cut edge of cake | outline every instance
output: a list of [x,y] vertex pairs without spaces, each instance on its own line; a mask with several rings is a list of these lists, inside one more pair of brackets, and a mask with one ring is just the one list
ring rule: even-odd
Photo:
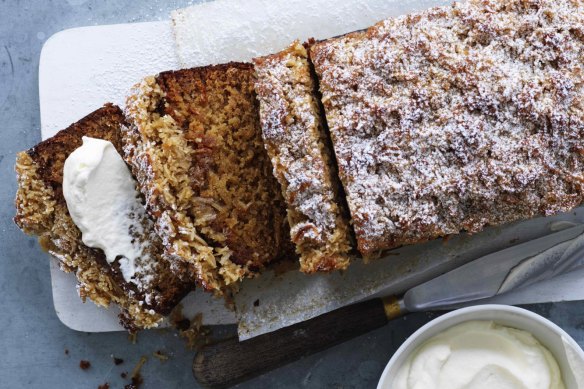
[[297,41],[279,53],[254,59],[256,75],[255,89],[260,103],[260,115],[263,139],[272,163],[273,171],[281,186],[283,195],[287,203],[287,213],[291,231],[291,238],[300,257],[300,270],[309,274],[319,271],[343,270],[349,267],[352,247],[350,227],[341,196],[342,188],[337,176],[334,158],[319,105],[316,86],[306,48]]
[[271,173],[268,159],[262,143],[258,109],[252,83],[253,69],[250,63],[229,63],[218,65],[164,72],[147,78],[135,86],[128,96],[125,113],[129,123],[124,132],[125,156],[140,184],[140,188],[146,199],[147,209],[156,221],[157,232],[161,237],[169,255],[175,259],[191,265],[200,284],[207,290],[223,295],[244,278],[252,277],[268,263],[287,253],[288,230],[283,202],[277,182]]
[[[140,288],[124,281],[120,271],[107,263],[103,251],[85,246],[81,239],[81,233],[69,215],[62,191],[63,164],[68,154],[81,145],[81,137],[86,135],[111,141],[119,147],[120,127],[124,120],[122,112],[118,107],[108,103],[70,126],[32,148],[17,154],[16,167],[18,186],[15,202],[16,210],[14,221],[25,233],[36,236],[42,248],[58,260],[61,270],[70,273],[74,273],[78,281],[77,290],[83,302],[88,298],[100,307],[108,307],[112,302],[121,308],[120,323],[127,329],[133,332],[140,329],[157,327],[162,320],[192,288],[194,282],[177,277],[170,269],[170,263],[160,256],[154,267],[159,271],[159,282],[151,280]],[[153,242],[151,248],[161,254],[162,250],[160,243]]]

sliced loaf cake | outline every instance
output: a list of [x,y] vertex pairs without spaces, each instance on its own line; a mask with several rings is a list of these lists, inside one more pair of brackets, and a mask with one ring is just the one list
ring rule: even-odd
[[570,210],[581,204],[584,198],[584,73],[581,68],[584,58],[584,2],[568,0],[470,0],[383,21],[365,31],[319,42],[311,50],[341,177],[346,193],[360,252],[365,256],[374,256],[383,250],[465,231],[471,233],[513,221]]
[[258,105],[253,86],[253,68],[251,64],[231,63],[220,65],[166,72],[144,79],[133,91],[127,101],[126,114],[129,124],[124,134],[125,157],[131,165],[146,199],[148,211],[156,221],[156,227],[168,254],[177,260],[192,265],[200,284],[208,290],[220,292],[245,277],[252,276],[266,264],[281,256],[288,245],[289,235],[280,187],[271,172],[271,166],[262,141]]
[[134,261],[136,272],[130,281],[125,279],[118,260],[109,264],[102,249],[88,247],[83,243],[81,232],[71,218],[63,192],[63,170],[65,161],[71,153],[81,145],[83,135],[111,142],[118,152],[122,154],[121,127],[125,122],[122,111],[114,105],[108,104],[29,150],[18,154],[16,166],[18,185],[15,222],[26,233],[38,236],[41,246],[59,260],[62,271],[74,273],[78,280],[78,291],[82,299],[88,298],[100,306],[106,307],[113,303],[119,305],[122,311],[120,318],[122,324],[131,331],[158,326],[161,321],[193,287],[194,281],[189,280],[183,268],[171,268],[171,262],[165,257],[162,243],[154,231],[154,224],[145,214],[138,211],[133,214],[135,221],[136,239],[144,242],[142,255]]
[[291,230],[291,238],[300,257],[301,270],[307,273],[345,269],[349,264],[351,247],[349,225],[340,195],[341,189],[335,168],[334,158],[323,123],[305,47],[296,41],[284,51],[254,60],[257,79],[255,87],[260,103],[260,117],[265,145],[272,162],[274,174],[280,183],[288,208],[287,214]]

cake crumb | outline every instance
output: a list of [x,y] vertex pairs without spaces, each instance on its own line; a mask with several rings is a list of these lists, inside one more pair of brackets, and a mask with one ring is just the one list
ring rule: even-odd
[[98,386],[98,389],[110,389],[109,382],[108,384],[107,382],[103,384]]
[[119,365],[123,363],[125,361],[121,358],[119,358],[112,355],[112,358],[115,365]]
[[128,335],[128,337],[129,341],[133,344],[136,344],[137,342],[137,332],[133,332]]
[[169,356],[164,353],[160,350],[158,350],[153,353],[153,356],[163,362],[168,360],[169,358]]
[[198,313],[191,321],[190,327],[188,329],[179,332],[179,335],[187,340],[187,344],[190,349],[195,349],[197,350],[203,346],[209,343],[209,339],[211,331],[208,326],[204,326],[202,320],[203,318],[202,313]]
[[[124,389],[139,389],[139,388],[143,382],[144,382],[140,372],[143,365],[147,362],[147,358],[146,356],[142,356],[134,368],[131,374],[131,383],[127,385],[124,386]],[[127,374],[122,373],[122,378],[126,378]]]
[[182,331],[187,330],[190,326],[190,320],[186,318],[184,318],[184,319],[177,321],[175,325],[178,330]]
[[91,367],[91,363],[87,360],[80,360],[79,366],[82,370],[86,370],[90,368]]
[[190,349],[197,349],[209,343],[209,339],[211,331],[209,326],[204,326],[202,321],[203,317],[202,313],[198,313],[191,319],[186,318],[183,314],[182,310],[183,306],[179,304],[172,312],[170,315],[170,323],[178,330],[179,336],[187,340],[187,347]]

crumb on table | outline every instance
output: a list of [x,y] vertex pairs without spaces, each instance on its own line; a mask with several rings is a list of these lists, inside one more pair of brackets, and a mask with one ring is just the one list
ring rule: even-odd
[[80,360],[79,366],[82,370],[86,370],[90,368],[91,367],[91,363],[87,360]]

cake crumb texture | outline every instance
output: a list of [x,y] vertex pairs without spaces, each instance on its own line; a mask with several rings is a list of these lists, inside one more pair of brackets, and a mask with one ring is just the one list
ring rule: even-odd
[[266,264],[279,257],[289,239],[285,211],[278,184],[271,173],[271,166],[262,142],[258,106],[253,87],[253,69],[251,64],[229,63],[229,64],[167,72],[143,80],[131,93],[127,102],[126,115],[130,123],[124,134],[124,147],[126,159],[132,166],[146,200],[148,210],[157,223],[156,227],[169,255],[179,262],[188,263],[205,289],[221,293],[244,277],[252,276]]
[[315,87],[305,47],[297,41],[284,51],[254,60],[257,79],[255,87],[260,103],[260,114],[263,138],[273,166],[273,171],[281,186],[288,207],[287,214],[291,230],[291,238],[300,257],[301,270],[307,273],[346,269],[350,262],[349,253],[351,249],[349,226],[342,208],[339,193],[340,186],[319,109]]
[[74,272],[78,281],[78,292],[83,301],[88,298],[100,306],[107,307],[112,303],[118,304],[122,311],[120,318],[121,324],[132,331],[144,328],[156,327],[172,309],[191,289],[192,281],[183,278],[170,269],[170,263],[163,255],[163,247],[153,228],[153,223],[147,218],[138,221],[144,234],[136,238],[148,241],[144,256],[136,259],[137,271],[134,282],[125,282],[116,261],[109,266],[102,250],[88,247],[83,244],[80,231],[70,217],[62,191],[63,165],[68,155],[81,145],[83,135],[110,141],[121,152],[120,126],[125,122],[122,112],[117,106],[107,104],[102,108],[92,113],[29,150],[17,154],[16,168],[18,184],[15,222],[26,233],[37,236],[42,247],[59,260],[60,268],[66,272]]

